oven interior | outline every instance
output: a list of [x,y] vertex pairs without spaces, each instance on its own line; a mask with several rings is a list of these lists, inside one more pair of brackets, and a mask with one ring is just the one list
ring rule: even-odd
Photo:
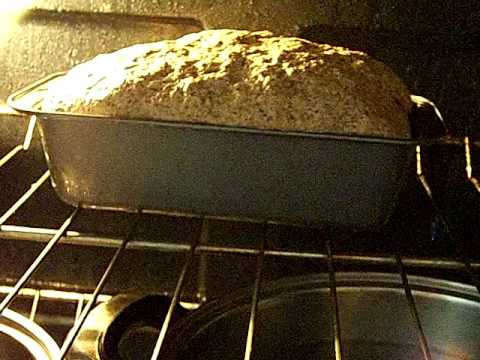
[[[181,303],[183,309],[201,309],[242,289],[251,295],[246,319],[254,326],[242,330],[246,358],[256,342],[255,324],[262,316],[263,307],[259,306],[270,284],[282,279],[321,273],[326,274],[332,326],[330,354],[338,358],[360,358],[342,351],[342,273],[388,273],[396,275],[423,359],[433,358],[422,324],[423,316],[413,297],[409,279],[420,276],[463,283],[480,292],[480,248],[477,243],[480,226],[480,150],[478,121],[478,61],[478,52],[474,46],[478,12],[468,1],[463,8],[410,4],[404,14],[390,1],[356,2],[337,2],[323,7],[321,12],[313,14],[318,8],[303,3],[304,14],[284,15],[294,7],[288,0],[276,6],[271,2],[242,4],[226,17],[223,5],[187,1],[168,5],[151,2],[107,2],[85,5],[61,1],[30,3],[3,42],[2,97],[50,72],[62,70],[95,53],[135,42],[158,38],[171,38],[206,27],[232,27],[265,28],[298,35],[310,39],[365,50],[390,65],[403,76],[413,90],[434,100],[443,113],[449,134],[440,141],[420,145],[395,212],[388,222],[379,228],[356,231],[350,229],[276,224],[267,221],[247,222],[235,220],[77,209],[67,206],[58,199],[50,183],[39,134],[34,121],[3,106],[1,114],[0,221],[1,256],[0,293],[4,302],[13,300],[8,308],[22,314],[46,330],[63,350],[74,342],[70,330],[78,328],[91,309],[118,294],[167,294],[170,302],[165,311],[166,318],[179,311],[176,305]],[[52,238],[60,239],[27,280],[16,288],[19,281]],[[167,334],[176,322],[175,316],[165,327]],[[365,16],[362,5],[369,9]],[[5,348],[12,347],[5,339]]]

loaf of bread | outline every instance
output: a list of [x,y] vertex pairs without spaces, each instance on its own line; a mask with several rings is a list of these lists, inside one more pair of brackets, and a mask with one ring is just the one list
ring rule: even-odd
[[290,37],[278,37],[267,31],[252,32],[237,30],[207,30],[177,39],[137,45],[99,56],[75,67],[50,87],[42,110],[101,115],[124,118],[176,121],[263,129],[376,136],[391,138],[408,138],[410,134],[408,119],[411,103],[408,89],[395,73],[385,65],[360,52]]

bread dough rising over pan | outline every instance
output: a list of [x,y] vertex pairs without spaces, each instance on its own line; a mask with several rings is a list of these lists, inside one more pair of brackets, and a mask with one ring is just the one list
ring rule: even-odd
[[262,129],[375,136],[391,138],[408,138],[410,134],[408,119],[411,104],[409,91],[400,78],[387,66],[364,53],[290,37],[278,37],[267,31],[205,30],[176,39],[136,45],[108,54],[103,54],[75,67],[50,87],[43,105],[43,110],[86,114],[107,115],[112,117],[175,121],[235,126]]

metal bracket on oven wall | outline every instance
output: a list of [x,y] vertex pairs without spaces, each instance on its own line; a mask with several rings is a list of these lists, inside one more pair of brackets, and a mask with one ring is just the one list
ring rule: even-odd
[[32,140],[35,127],[37,120],[37,116],[35,115],[31,115],[26,134],[24,140],[24,142],[22,147],[24,151],[27,151],[29,148]]
[[[417,178],[420,182],[429,198],[436,214],[441,220],[444,225],[446,232],[450,238],[457,246],[457,253],[463,268],[469,275],[473,285],[477,288],[478,292],[480,292],[480,278],[474,269],[470,260],[466,254],[458,248],[459,244],[459,240],[451,230],[448,222],[432,193],[431,188],[426,177],[424,176],[422,168],[421,149],[420,145],[417,145],[416,149],[417,157]],[[480,193],[480,186],[478,180],[472,176],[473,170],[471,159],[470,142],[469,137],[465,137],[463,142],[465,154],[465,168],[468,180],[472,183],[476,190]]]
[[479,194],[480,192],[480,182],[477,178],[473,176],[473,170],[471,156],[471,150],[470,141],[469,137],[465,137],[464,140],[465,156],[466,168],[466,172],[468,180],[469,180],[477,191]]
[[432,197],[432,191],[423,172],[422,159],[422,149],[420,145],[416,145],[416,171],[417,177],[425,191],[430,198]]

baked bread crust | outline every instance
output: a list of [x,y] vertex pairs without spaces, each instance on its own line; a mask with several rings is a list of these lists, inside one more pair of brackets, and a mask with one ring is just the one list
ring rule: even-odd
[[50,86],[43,107],[43,111],[56,111],[117,117],[202,123],[264,129],[376,136],[390,138],[408,138],[410,134],[408,115],[411,107],[410,94],[406,86],[396,74],[384,64],[373,59],[364,53],[290,37],[277,37],[267,31],[224,30],[204,30],[177,39],[136,45],[108,54],[103,54],[73,68],[60,80]]

